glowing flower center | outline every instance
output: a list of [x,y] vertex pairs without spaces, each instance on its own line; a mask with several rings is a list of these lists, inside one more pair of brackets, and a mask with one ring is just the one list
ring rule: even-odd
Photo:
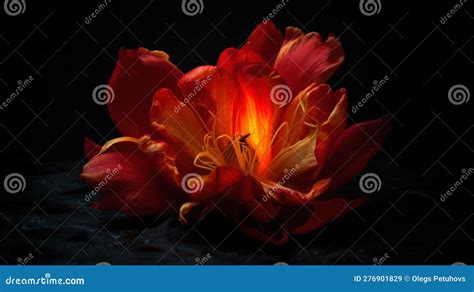
[[258,111],[254,101],[250,99],[247,99],[246,108],[240,120],[240,124],[237,132],[244,133],[250,133],[251,135],[249,142],[255,150],[257,154],[261,160],[266,156],[268,156],[267,152],[270,150],[270,138],[271,133],[270,124],[270,118],[268,113],[263,113]]

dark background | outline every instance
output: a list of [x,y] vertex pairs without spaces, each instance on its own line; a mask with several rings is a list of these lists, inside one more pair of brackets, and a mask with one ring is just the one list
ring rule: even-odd
[[[190,17],[181,12],[181,1],[111,1],[103,11],[88,24],[84,21],[103,1],[26,1],[25,14],[12,17],[1,11],[0,52],[0,97],[2,101],[14,92],[18,81],[32,76],[34,80],[0,115],[1,179],[8,173],[19,172],[25,176],[28,185],[22,194],[2,193],[0,198],[1,252],[0,263],[15,264],[30,253],[35,255],[33,263],[94,263],[104,261],[112,263],[194,263],[196,258],[211,252],[214,264],[287,262],[291,264],[370,264],[387,253],[386,264],[451,264],[455,262],[473,263],[473,194],[466,181],[446,202],[440,201],[440,195],[445,192],[460,178],[461,170],[473,167],[472,142],[472,102],[454,106],[448,99],[448,91],[452,85],[462,84],[472,90],[473,70],[473,6],[467,1],[444,25],[439,21],[460,1],[382,1],[381,13],[365,17],[359,9],[359,1],[290,1],[272,20],[283,30],[287,26],[339,36],[346,54],[346,62],[328,82],[336,88],[346,87],[352,107],[370,91],[374,81],[388,76],[389,80],[362,109],[350,117],[352,123],[372,119],[389,113],[393,129],[381,153],[372,161],[367,170],[379,174],[383,183],[382,191],[356,213],[330,224],[327,229],[294,240],[289,246],[282,248],[262,246],[235,233],[225,240],[229,227],[208,223],[189,233],[173,219],[160,218],[151,222],[91,210],[81,199],[90,189],[78,181],[77,176],[83,163],[82,143],[86,135],[100,144],[118,135],[105,108],[92,102],[92,91],[96,85],[107,83],[114,67],[119,48],[144,47],[168,52],[172,61],[185,72],[201,64],[215,64],[219,54],[224,48],[241,46],[251,30],[282,1],[205,1],[202,14]],[[357,187],[357,179],[344,189],[349,192]]]

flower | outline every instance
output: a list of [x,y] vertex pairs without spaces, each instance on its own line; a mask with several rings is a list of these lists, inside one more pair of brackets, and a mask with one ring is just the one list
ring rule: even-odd
[[[333,90],[324,83],[343,62],[344,54],[338,39],[333,36],[324,39],[317,33],[305,34],[297,28],[288,27],[284,37],[271,21],[257,26],[241,49],[229,48],[221,53],[216,66],[204,65],[184,74],[170,62],[167,53],[143,49],[119,51],[119,59],[109,83],[115,94],[114,102],[107,104],[110,116],[123,136],[99,146],[88,140],[84,143],[88,160],[80,177],[92,186],[100,185],[101,198],[93,204],[100,210],[120,210],[134,216],[155,216],[179,213],[179,219],[184,224],[200,220],[211,211],[217,209],[233,220],[242,232],[255,239],[276,244],[285,244],[291,234],[310,233],[366,201],[363,195],[349,199],[335,192],[361,171],[383,142],[389,128],[387,117],[347,127],[348,103],[345,89]],[[112,177],[105,176],[118,164],[123,167]]]

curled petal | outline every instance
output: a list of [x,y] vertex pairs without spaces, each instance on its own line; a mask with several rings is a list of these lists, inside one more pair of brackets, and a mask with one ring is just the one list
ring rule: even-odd
[[[317,85],[311,84],[299,93],[283,110],[279,123],[287,123],[289,128],[288,132],[288,136],[285,140],[290,145],[296,141],[301,139],[306,136],[311,129],[307,125],[315,125],[321,128],[327,121],[331,114],[336,115],[331,118],[340,117],[342,112],[347,112],[347,99],[345,89],[340,89],[333,92],[329,86],[325,84]],[[340,126],[344,127],[346,123],[342,122]]]
[[268,21],[258,25],[250,35],[248,39],[248,44],[252,49],[254,51],[264,58],[268,65],[272,65],[279,51],[283,41],[283,37],[282,35],[276,26],[272,21]]
[[322,179],[314,183],[309,191],[303,192],[298,191],[294,188],[286,188],[282,187],[277,189],[271,199],[277,200],[279,204],[287,206],[300,206],[314,200],[323,194],[327,192],[330,188],[332,183],[332,179]]
[[175,145],[174,149],[179,152],[184,151],[193,157],[202,150],[202,144],[206,129],[206,125],[195,111],[192,104],[185,104],[177,98],[171,90],[164,88],[157,91],[153,99],[153,103],[150,112],[150,120],[153,127],[160,131],[165,131],[169,136],[173,143],[180,143]]
[[113,101],[108,103],[108,109],[111,117],[117,127],[124,136],[138,137],[151,132],[148,115],[152,100],[153,94],[160,88],[164,87],[169,88],[175,92],[179,92],[177,85],[177,81],[184,74],[172,64],[165,53],[158,51],[149,51],[143,48],[127,50],[121,49],[119,53],[119,59],[109,82],[109,86],[113,89],[114,95]]
[[219,167],[205,177],[202,191],[189,195],[191,201],[206,205],[214,203],[237,223],[247,217],[258,222],[269,222],[277,212],[279,208],[271,201],[265,199],[265,192],[261,184],[253,177],[239,169],[230,167]]
[[233,74],[238,70],[250,65],[259,64],[265,64],[266,62],[264,58],[259,54],[254,51],[251,47],[247,46],[243,46],[242,48],[238,49],[233,48],[229,48],[223,51],[219,57],[217,67],[226,70],[229,74]]
[[344,54],[341,46],[339,42],[334,36],[330,35],[324,42],[320,35],[316,33],[305,34],[298,29],[293,27],[289,27],[286,32],[284,41],[275,62],[275,68],[284,78],[294,92],[298,92],[305,88],[312,83],[320,84],[325,82],[342,63],[344,59]]
[[[206,176],[204,181],[202,190],[198,193],[192,193],[189,195],[193,201],[197,202],[206,203],[211,200],[218,199],[225,194],[227,190],[235,189],[239,182],[243,180],[244,174],[240,169],[231,167],[218,167],[207,176]],[[230,199],[229,195],[236,195],[236,193],[228,193],[224,196]],[[231,198],[235,200],[237,198]]]
[[147,155],[139,150],[131,142],[126,145],[116,145],[104,153],[94,157],[84,166],[80,178],[87,183],[94,187],[94,194],[99,193],[101,194],[100,200],[94,202],[93,206],[101,210],[110,211],[115,211],[120,210],[132,216],[157,216],[166,213],[173,213],[173,209],[169,205],[177,204],[183,200],[175,186],[171,185],[161,178],[152,159]]
[[333,92],[329,86],[324,84],[317,86],[313,84],[301,91],[289,105],[285,107],[279,123],[286,124],[288,129],[279,133],[278,142],[274,145],[275,153],[281,153],[272,159],[272,173],[281,173],[281,170],[293,168],[297,163],[301,168],[293,179],[305,185],[312,185],[315,179],[322,168],[326,159],[327,153],[329,148],[346,126],[347,108],[347,98],[344,88]]
[[371,157],[377,153],[380,149],[390,128],[388,116],[379,119],[353,125],[342,132],[336,140],[330,150],[325,166],[320,175],[321,178],[332,178],[333,181],[331,189],[336,189],[349,181],[363,169]]
[[[179,211],[179,221],[183,224],[188,224],[188,219],[189,213],[196,209],[198,208],[196,207],[202,206],[201,204],[194,202],[187,202],[183,204],[182,204]],[[199,219],[195,219],[196,222]]]
[[213,128],[215,126],[216,136],[227,135],[233,137],[234,129],[234,117],[235,113],[234,108],[234,100],[236,100],[240,93],[239,87],[237,82],[233,76],[223,69],[219,69],[213,77],[213,79],[209,87],[209,93],[211,97],[216,103],[216,110]]
[[210,119],[209,112],[215,112],[216,108],[216,97],[210,94],[210,84],[216,71],[216,67],[207,65],[198,67],[192,70],[179,79],[178,84],[183,96],[183,102],[186,104],[192,103],[200,115],[202,117],[207,121]]
[[178,81],[178,85],[184,97],[191,95],[196,95],[196,89],[197,85],[201,84],[203,80],[208,80],[208,81],[212,80],[212,77],[216,70],[215,66],[206,65],[204,66],[200,66],[190,71],[182,76]]
[[346,127],[347,121],[347,112],[348,102],[347,97],[345,91],[338,91],[339,95],[339,100],[330,114],[327,118],[321,125],[320,129],[316,143],[315,153],[316,159],[318,162],[318,170],[313,174],[313,178],[317,177],[319,173],[323,168],[328,156],[330,149],[336,140]]

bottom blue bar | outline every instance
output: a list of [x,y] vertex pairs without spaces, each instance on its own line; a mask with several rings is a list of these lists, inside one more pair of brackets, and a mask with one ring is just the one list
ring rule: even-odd
[[281,266],[0,266],[0,291],[130,291],[274,291],[411,291],[460,291],[473,292],[474,266],[285,266]]

